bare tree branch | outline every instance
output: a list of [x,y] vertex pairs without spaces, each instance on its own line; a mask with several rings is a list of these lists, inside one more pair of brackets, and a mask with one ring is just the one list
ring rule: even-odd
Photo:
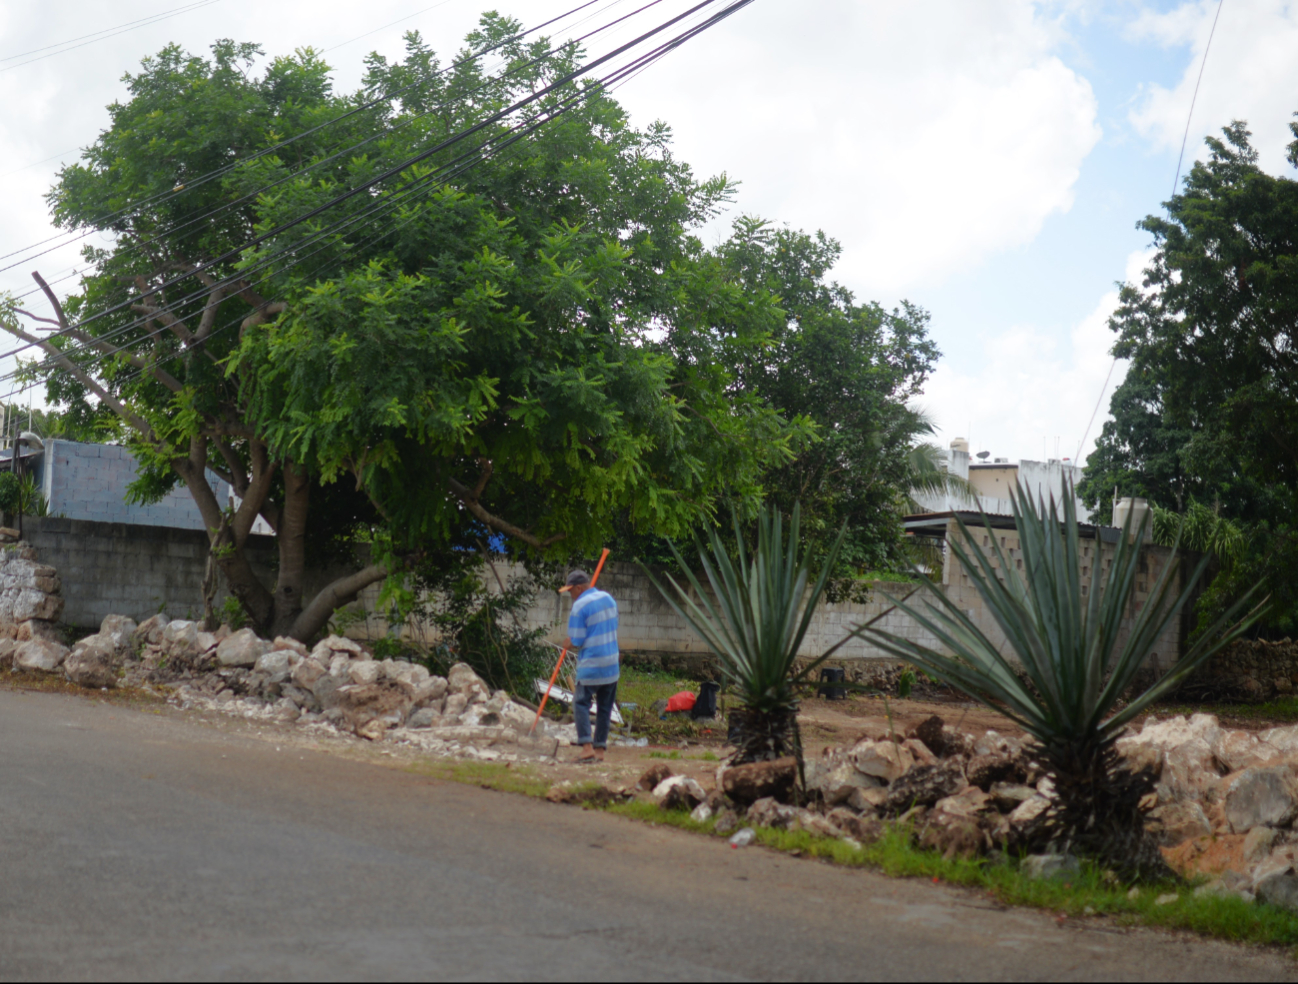
[[74,363],[60,350],[47,340],[31,335],[17,326],[4,322],[0,322],[0,328],[31,345],[41,348],[55,363],[73,376],[138,432],[145,441],[156,446],[158,442],[155,434],[145,420],[127,408],[90,375]]

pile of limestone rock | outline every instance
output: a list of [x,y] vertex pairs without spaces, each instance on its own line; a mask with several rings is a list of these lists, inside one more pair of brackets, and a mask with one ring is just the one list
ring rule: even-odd
[[331,634],[311,648],[291,638],[261,639],[251,629],[203,631],[199,623],[156,615],[139,624],[126,616],[109,615],[97,632],[68,647],[49,637],[0,643],[0,665],[9,660],[18,671],[61,673],[67,680],[87,688],[140,687],[161,693],[180,707],[214,710],[251,719],[268,720],[418,745],[426,751],[493,759],[554,755],[565,730],[543,719],[537,737],[528,734],[536,714],[501,691],[493,693],[468,665],[455,664],[446,677],[432,675],[425,666],[395,659],[376,660],[356,641]]
[[[719,769],[713,789],[659,766],[645,775],[639,787],[661,806],[690,809],[699,821],[715,818],[722,833],[746,824],[794,829],[866,843],[879,839],[892,827],[907,831],[923,846],[965,856],[1031,846],[1035,826],[1050,805],[1054,787],[1028,742],[990,732],[980,737],[959,733],[934,716],[906,735],[866,737],[850,748],[832,748],[805,766],[809,805],[795,806],[795,764],[793,758]],[[1118,741],[1118,750],[1132,769],[1150,768],[1158,778],[1147,803],[1149,827],[1171,864],[1186,875],[1211,877],[1198,891],[1258,899],[1298,910],[1298,726],[1255,733],[1221,728],[1214,716],[1202,715],[1147,722]],[[1075,862],[1061,857],[1035,856],[1028,866],[1042,874],[1075,871]]]
[[1027,828],[1048,808],[1051,787],[1042,767],[1019,740],[992,732],[980,737],[959,733],[934,716],[904,736],[892,734],[864,738],[849,748],[832,748],[804,765],[808,805],[795,806],[796,763],[793,758],[719,768],[711,791],[693,778],[675,775],[662,765],[645,774],[639,785],[656,802],[668,808],[690,808],[696,820],[717,819],[717,829],[723,833],[745,824],[798,830],[867,844],[880,839],[892,825],[911,832],[923,846],[967,856],[1019,844]]

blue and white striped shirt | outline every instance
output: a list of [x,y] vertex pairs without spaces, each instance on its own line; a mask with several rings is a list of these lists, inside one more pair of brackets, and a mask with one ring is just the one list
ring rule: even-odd
[[619,651],[617,637],[618,614],[615,600],[606,592],[593,588],[587,588],[573,605],[568,622],[568,633],[574,647],[578,648],[577,683],[588,686],[597,686],[616,682],[619,678]]

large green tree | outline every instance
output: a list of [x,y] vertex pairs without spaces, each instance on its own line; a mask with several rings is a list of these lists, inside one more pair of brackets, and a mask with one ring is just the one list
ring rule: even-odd
[[[609,95],[566,82],[533,108],[557,118],[504,149],[503,121],[250,250],[242,244],[352,189],[570,72],[580,52],[515,41],[518,24],[489,14],[467,41],[471,50],[495,46],[508,70],[492,79],[468,58],[445,72],[415,34],[399,64],[372,55],[362,91],[336,96],[325,64],[308,49],[254,74],[255,46],[219,42],[208,60],[170,46],[126,79],[130,99],[110,107],[111,125],[50,193],[56,220],[65,227],[110,233],[112,246],[87,250],[94,269],[58,314],[65,332],[42,341],[10,311],[5,328],[40,345],[47,360],[29,370],[48,379],[50,399],[92,418],[112,414],[145,468],[136,493],[155,497],[179,481],[189,488],[208,528],[215,562],[259,629],[307,638],[368,583],[399,573],[404,563],[496,530],[537,555],[583,550],[602,540],[616,515],[638,530],[676,535],[712,515],[720,498],[757,499],[763,470],[789,458],[807,430],[735,384],[738,367],[769,346],[783,316],[771,290],[738,279],[691,234],[732,192],[725,178],[700,181],[671,154],[666,127],[635,130]],[[310,550],[360,528],[372,543],[372,562],[303,597]],[[262,584],[243,553],[258,514],[276,529],[280,557],[276,585]],[[230,481],[242,504],[224,511],[209,487],[209,471]],[[492,151],[484,159],[457,163],[473,146]],[[79,327],[79,317],[110,311]]]
[[[1239,524],[1247,541],[1208,596],[1205,617],[1258,579],[1266,579],[1275,604],[1268,621],[1274,631],[1289,631],[1298,612],[1298,526],[1293,519],[1298,502],[1298,181],[1262,171],[1244,123],[1236,122],[1222,132],[1225,139],[1209,138],[1209,159],[1193,166],[1182,191],[1167,202],[1167,216],[1148,216],[1140,225],[1153,236],[1157,251],[1140,285],[1124,284],[1111,326],[1118,334],[1114,354],[1131,360],[1130,372],[1111,400],[1112,421],[1105,425],[1081,492],[1090,506],[1107,501],[1112,494],[1146,496],[1162,507],[1186,512],[1195,503]],[[1289,163],[1298,167],[1298,142],[1289,145]]]
[[923,416],[906,405],[920,393],[940,354],[927,333],[928,313],[908,303],[890,312],[875,303],[858,303],[851,292],[828,276],[841,254],[840,244],[822,232],[812,235],[747,218],[737,221],[733,236],[717,250],[725,267],[750,288],[778,294],[783,317],[772,333],[772,343],[745,363],[739,384],[791,418],[806,418],[816,425],[817,440],[804,443],[790,460],[776,464],[763,479],[769,496],[787,513],[800,501],[803,529],[812,541],[823,545],[847,528],[834,576],[893,568],[899,561],[901,508],[926,459],[913,453],[932,429]]

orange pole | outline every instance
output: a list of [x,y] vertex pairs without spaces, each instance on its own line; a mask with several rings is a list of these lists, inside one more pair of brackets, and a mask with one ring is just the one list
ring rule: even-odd
[[[533,734],[539,721],[551,691],[556,681],[568,650],[565,646],[561,651],[560,657],[553,672],[546,690],[541,699],[533,724],[529,730],[529,734]],[[605,561],[609,555],[609,549],[604,548],[591,580],[591,587],[595,586]]]

